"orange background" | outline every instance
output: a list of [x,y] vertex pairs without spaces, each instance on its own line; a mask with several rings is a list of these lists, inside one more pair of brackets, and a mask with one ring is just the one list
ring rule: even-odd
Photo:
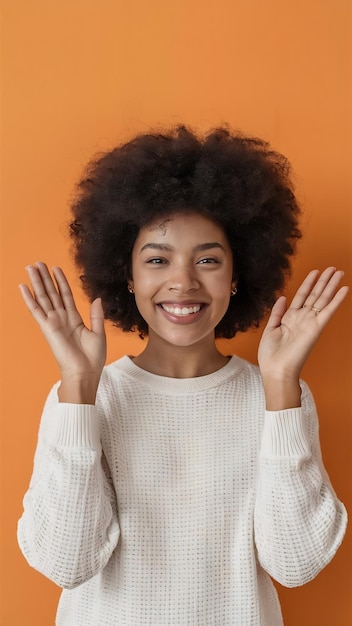
[[[16,544],[16,522],[22,511],[22,498],[29,481],[42,403],[59,373],[40,334],[22,303],[16,286],[25,279],[24,266],[39,259],[63,266],[71,276],[81,310],[87,313],[69,253],[66,232],[68,205],[74,184],[89,156],[152,126],[185,122],[202,131],[223,122],[268,139],[275,148],[285,153],[293,164],[298,196],[305,210],[303,239],[288,290],[289,296],[309,269],[334,264],[346,270],[346,282],[351,283],[351,162],[352,144],[351,59],[352,3],[348,0],[3,0],[3,231],[2,235],[3,271],[3,354],[2,465],[3,473],[2,542],[2,625],[7,626],[47,626],[53,624],[59,589],[27,566]],[[351,508],[351,295],[323,336],[303,372],[315,395],[320,414],[323,455],[333,483],[341,499]],[[345,626],[352,623],[351,594],[352,533],[351,529],[333,562],[311,583],[299,589],[279,589],[286,626]],[[109,328],[109,360],[141,350],[141,341]],[[252,332],[223,347],[255,361],[259,333]]]

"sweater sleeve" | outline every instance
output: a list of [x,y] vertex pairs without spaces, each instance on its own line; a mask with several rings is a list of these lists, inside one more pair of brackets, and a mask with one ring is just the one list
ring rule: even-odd
[[264,569],[277,581],[287,587],[299,586],[313,579],[329,562],[336,552],[343,538],[347,522],[347,513],[342,503],[338,500],[323,466],[318,435],[318,421],[313,398],[307,386],[302,382],[302,407],[283,411],[266,411],[259,460],[259,466],[254,521],[255,540],[259,561]]
[[73,588],[86,581],[104,568],[117,544],[119,536],[116,496],[102,453],[97,410],[96,406],[58,403],[56,385],[49,395],[43,412],[34,463],[34,469],[29,488],[24,498],[24,511],[18,525],[18,539],[20,547],[29,564],[49,578],[61,587]]

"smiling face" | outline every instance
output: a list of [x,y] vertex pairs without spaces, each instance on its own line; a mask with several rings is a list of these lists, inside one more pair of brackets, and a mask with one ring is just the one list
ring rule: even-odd
[[176,213],[163,220],[147,225],[140,230],[132,252],[132,279],[130,283],[134,289],[137,306],[149,329],[149,340],[148,345],[158,343],[160,347],[165,343],[181,347],[193,346],[199,342],[209,341],[214,345],[215,327],[225,314],[229,304],[230,294],[233,284],[233,262],[232,253],[224,231],[219,225],[203,215],[196,213]]

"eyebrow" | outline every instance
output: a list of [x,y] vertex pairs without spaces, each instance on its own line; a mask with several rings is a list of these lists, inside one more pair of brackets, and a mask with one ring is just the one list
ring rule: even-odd
[[[168,244],[160,243],[153,243],[151,242],[146,244],[141,248],[140,252],[142,252],[146,249],[150,249],[162,251],[174,251],[175,249],[174,247]],[[196,245],[193,249],[193,252],[205,251],[210,249],[219,248],[225,252],[224,246],[218,242],[210,242],[208,243],[204,243]]]

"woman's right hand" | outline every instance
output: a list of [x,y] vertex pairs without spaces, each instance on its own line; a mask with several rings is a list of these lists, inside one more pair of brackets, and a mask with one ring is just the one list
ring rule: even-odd
[[93,301],[90,311],[91,330],[86,327],[76,307],[70,286],[61,268],[57,267],[53,268],[54,283],[46,265],[40,261],[35,264],[27,266],[27,270],[33,294],[27,284],[19,285],[24,302],[38,324],[51,349],[60,369],[61,375],[61,385],[58,392],[60,401],[77,403],[94,404],[97,388],[106,357],[106,341],[104,325],[104,316],[100,298]]

